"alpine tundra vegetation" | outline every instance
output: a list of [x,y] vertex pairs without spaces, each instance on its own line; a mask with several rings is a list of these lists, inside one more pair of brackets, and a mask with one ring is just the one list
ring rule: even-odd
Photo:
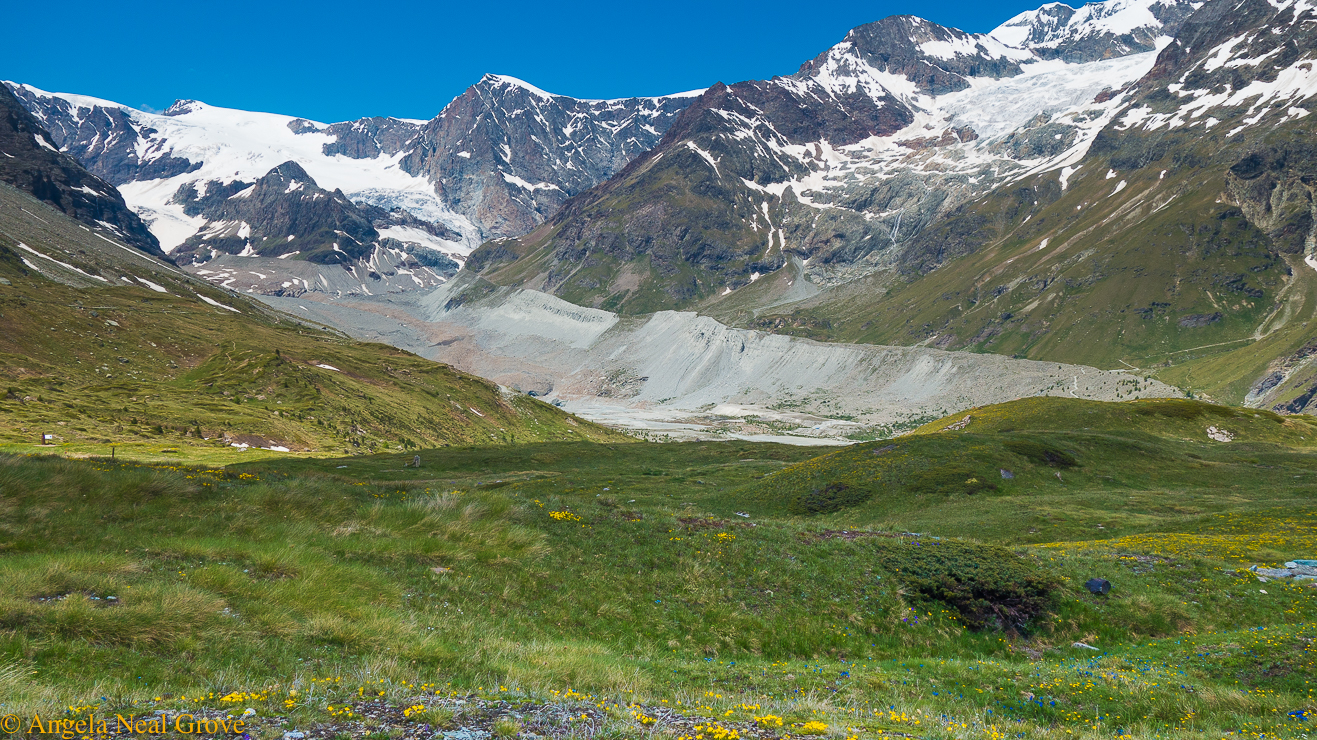
[[1055,2],[974,34],[904,14],[860,25],[789,74],[656,97],[587,100],[549,93],[512,76],[487,74],[427,121],[376,116],[336,124],[180,100],[162,113],[9,81],[0,88],[0,727],[10,737],[221,736],[265,740],[964,738],[1310,738],[1317,716],[1317,328],[1317,212],[1310,109],[1317,90],[1317,4],[1310,0],[1105,0],[1075,8]]

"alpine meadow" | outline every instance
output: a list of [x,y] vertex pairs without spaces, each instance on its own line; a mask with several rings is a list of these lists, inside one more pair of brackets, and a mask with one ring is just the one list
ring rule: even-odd
[[[0,97],[0,734],[18,739],[233,737],[237,740],[857,740],[1311,738],[1317,715],[1317,158],[1310,115],[1317,100],[1317,0],[1102,0],[1003,13],[987,34],[894,14],[854,27],[789,74],[600,101],[550,93],[509,74],[486,74],[427,120],[380,115],[334,123],[182,99],[163,110],[5,80]],[[655,64],[697,42],[623,26]],[[84,19],[13,31],[84,36]],[[491,37],[482,65],[518,59]],[[206,80],[224,54],[189,60]],[[546,71],[569,55],[545,45]],[[194,51],[219,50],[199,28]]]

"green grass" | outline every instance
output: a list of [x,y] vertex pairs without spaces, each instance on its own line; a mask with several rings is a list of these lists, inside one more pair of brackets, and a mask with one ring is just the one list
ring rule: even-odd
[[[262,721],[279,714],[298,728],[330,727],[358,736],[416,725],[402,710],[509,732],[513,721],[540,734],[699,735],[712,721],[746,736],[801,732],[813,720],[844,736],[900,732],[920,737],[1189,737],[1228,732],[1297,736],[1307,724],[1288,713],[1311,708],[1317,588],[1258,580],[1245,569],[1317,552],[1311,421],[1179,402],[1114,404],[1040,399],[975,410],[963,431],[936,432],[952,418],[899,440],[855,445],[814,459],[810,450],[752,443],[596,444],[584,442],[424,450],[421,468],[404,467],[411,454],[257,460],[222,468],[8,455],[0,458],[0,692],[9,712],[134,711],[256,708]],[[828,512],[794,515],[792,498],[829,479],[867,487],[867,499]],[[997,488],[971,491],[914,474],[942,466],[992,473]],[[1209,444],[1197,438],[1207,422],[1232,430],[1237,442]],[[1110,596],[1094,597],[1081,584],[1096,575],[1114,583]]]

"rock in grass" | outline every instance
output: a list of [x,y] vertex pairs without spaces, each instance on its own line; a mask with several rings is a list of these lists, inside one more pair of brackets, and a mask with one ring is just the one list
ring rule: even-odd
[[1092,578],[1085,583],[1085,587],[1092,593],[1096,595],[1105,595],[1111,591],[1111,585],[1108,580],[1099,578]]
[[1257,575],[1272,578],[1287,578],[1294,575],[1289,569],[1281,568],[1257,568],[1254,571]]

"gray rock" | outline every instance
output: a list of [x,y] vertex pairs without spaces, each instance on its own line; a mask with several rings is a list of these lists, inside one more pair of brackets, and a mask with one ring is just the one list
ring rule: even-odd
[[1258,568],[1254,571],[1257,575],[1272,578],[1287,578],[1294,575],[1289,569],[1279,568]]
[[476,728],[461,728],[456,730],[446,731],[441,735],[446,740],[484,740],[490,737],[490,732]]

